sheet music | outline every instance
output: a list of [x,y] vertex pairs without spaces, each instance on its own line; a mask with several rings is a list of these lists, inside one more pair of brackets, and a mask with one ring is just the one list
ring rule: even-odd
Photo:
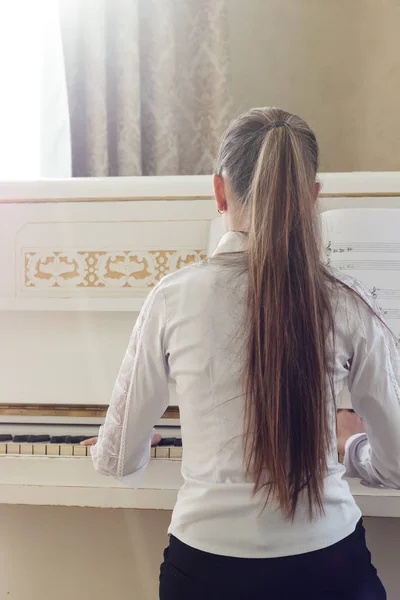
[[[362,208],[360,209],[347,209],[328,211],[322,215],[323,236],[325,249],[328,263],[334,268],[362,282],[368,289],[376,300],[388,325],[400,342],[400,209],[370,209]],[[344,407],[351,407],[350,398],[348,392],[339,404]]]

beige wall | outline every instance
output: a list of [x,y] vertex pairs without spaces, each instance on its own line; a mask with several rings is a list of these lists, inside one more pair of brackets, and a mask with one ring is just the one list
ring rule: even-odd
[[298,113],[310,123],[317,133],[321,148],[321,171],[377,170],[400,170],[400,111],[398,107],[400,91],[400,39],[398,33],[400,18],[400,1],[393,0],[229,0],[229,15],[233,69],[233,93],[235,110],[240,111],[256,105],[279,106]]
[[167,543],[166,533],[170,518],[169,511],[148,511],[47,507],[0,506],[0,600],[156,600],[158,596],[158,574],[163,549]]
[[[158,596],[158,572],[163,550],[167,542],[166,532],[170,518],[169,511],[151,511],[42,507],[0,506],[0,600],[92,600],[156,600]],[[368,538],[374,561],[388,590],[388,600],[398,600],[400,596],[400,575],[398,565],[400,530],[400,519],[366,519]]]

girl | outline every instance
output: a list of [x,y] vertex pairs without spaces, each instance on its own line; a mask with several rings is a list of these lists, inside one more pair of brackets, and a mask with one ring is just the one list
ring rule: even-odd
[[[316,201],[318,196],[318,146],[313,132],[301,118],[275,108],[254,109],[233,121],[223,136],[214,183],[218,211],[223,214],[227,232],[211,259],[165,277],[149,296],[134,329],[110,405],[106,422],[92,451],[95,468],[135,485],[149,461],[152,427],[168,406],[168,378],[174,380],[179,400],[184,453],[182,464],[183,484],[171,519],[170,538],[159,577],[161,600],[236,600],[301,599],[381,600],[387,597],[367,552],[361,514],[343,478],[344,471],[373,485],[400,487],[400,370],[394,339],[376,312],[371,298],[357,282],[329,271],[321,258]],[[337,442],[335,400],[347,382],[355,409],[362,419],[349,412],[340,413]],[[338,453],[344,455],[345,468],[338,460]]]

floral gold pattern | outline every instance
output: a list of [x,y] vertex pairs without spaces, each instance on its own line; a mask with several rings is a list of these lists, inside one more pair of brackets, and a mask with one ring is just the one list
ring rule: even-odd
[[60,288],[70,290],[85,288],[116,290],[125,288],[134,289],[140,288],[144,289],[151,288],[165,275],[196,262],[203,260],[207,253],[203,250],[191,250],[158,250],[136,251],[121,250],[111,251],[82,250],[66,251],[49,251],[45,250],[31,251],[26,251],[24,255],[24,289],[51,289]]

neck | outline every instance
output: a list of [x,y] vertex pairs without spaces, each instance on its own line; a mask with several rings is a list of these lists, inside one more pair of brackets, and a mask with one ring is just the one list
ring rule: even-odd
[[249,226],[248,220],[243,214],[239,214],[229,209],[223,216],[224,227],[226,231],[239,232],[248,232]]

